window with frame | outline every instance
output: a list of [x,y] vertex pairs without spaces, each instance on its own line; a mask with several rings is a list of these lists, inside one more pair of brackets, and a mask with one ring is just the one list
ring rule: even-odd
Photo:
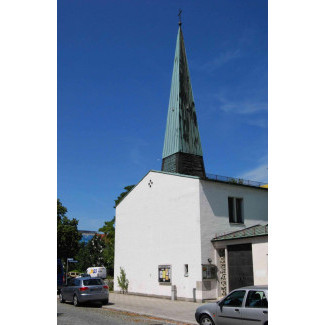
[[93,279],[89,279],[83,280],[83,284],[84,286],[99,285],[103,285],[104,283],[102,279],[98,279],[94,278]]
[[184,276],[187,277],[188,277],[188,264],[184,264]]
[[243,200],[242,198],[228,197],[228,204],[229,222],[232,223],[242,223],[244,222],[243,213]]
[[216,272],[216,267],[215,265],[207,264],[209,265],[204,264],[203,266],[202,264],[202,278],[205,279],[216,279],[216,275],[217,271]]
[[268,308],[268,302],[265,294],[264,291],[262,291],[250,290],[247,297],[245,307],[250,308]]

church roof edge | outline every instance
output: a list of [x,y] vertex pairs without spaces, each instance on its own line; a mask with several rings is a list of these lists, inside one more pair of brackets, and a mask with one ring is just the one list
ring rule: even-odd
[[263,187],[259,186],[255,186],[247,184],[232,182],[233,181],[228,181],[216,179],[207,178],[203,178],[196,176],[169,172],[158,170],[154,170],[150,169],[132,189],[119,203],[117,206],[122,202],[123,202],[126,197],[138,186],[147,175],[151,172],[169,175],[189,178],[218,183],[221,183],[230,185],[247,187],[255,189],[259,189],[261,190],[268,191],[268,188]]
[[164,171],[156,170],[149,170],[141,179],[127,194],[117,205],[116,207],[120,205],[120,203],[124,201],[124,200],[142,181],[150,172],[152,172],[166,174],[174,176],[187,177],[187,178],[200,179],[200,177],[196,176],[181,174],[177,173],[173,173]]

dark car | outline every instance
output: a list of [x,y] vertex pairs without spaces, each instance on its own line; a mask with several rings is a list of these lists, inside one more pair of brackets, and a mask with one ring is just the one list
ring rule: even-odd
[[268,286],[251,286],[247,287],[239,288],[231,292],[223,299],[217,302],[206,304],[197,308],[195,315],[196,321],[201,325],[233,325],[237,324],[248,325],[255,325],[259,324],[264,325],[268,325]]
[[57,261],[57,289],[58,295],[61,289],[64,284],[64,271],[61,259],[58,258]]
[[77,278],[70,278],[67,284],[63,286],[60,292],[59,299],[62,304],[66,301],[72,301],[76,307],[82,303],[89,302],[99,302],[103,304],[108,304],[109,300],[109,293],[108,286],[104,283],[102,279],[98,278],[82,277]]

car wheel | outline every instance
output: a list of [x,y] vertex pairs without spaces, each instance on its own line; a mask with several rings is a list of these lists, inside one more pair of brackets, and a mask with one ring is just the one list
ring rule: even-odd
[[76,295],[74,295],[73,299],[73,303],[75,307],[78,307],[80,304]]
[[200,321],[200,325],[214,325],[214,323],[211,318],[207,315],[203,315],[202,317],[201,315]]
[[65,301],[63,298],[62,291],[61,293],[60,291],[59,298],[60,303],[64,303]]

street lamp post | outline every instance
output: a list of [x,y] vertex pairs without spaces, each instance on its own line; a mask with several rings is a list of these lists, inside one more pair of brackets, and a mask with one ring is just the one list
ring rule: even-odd
[[66,275],[66,283],[67,285],[68,271],[68,265],[69,261],[71,263],[75,263],[79,262],[77,261],[72,258],[67,258],[67,262]]

